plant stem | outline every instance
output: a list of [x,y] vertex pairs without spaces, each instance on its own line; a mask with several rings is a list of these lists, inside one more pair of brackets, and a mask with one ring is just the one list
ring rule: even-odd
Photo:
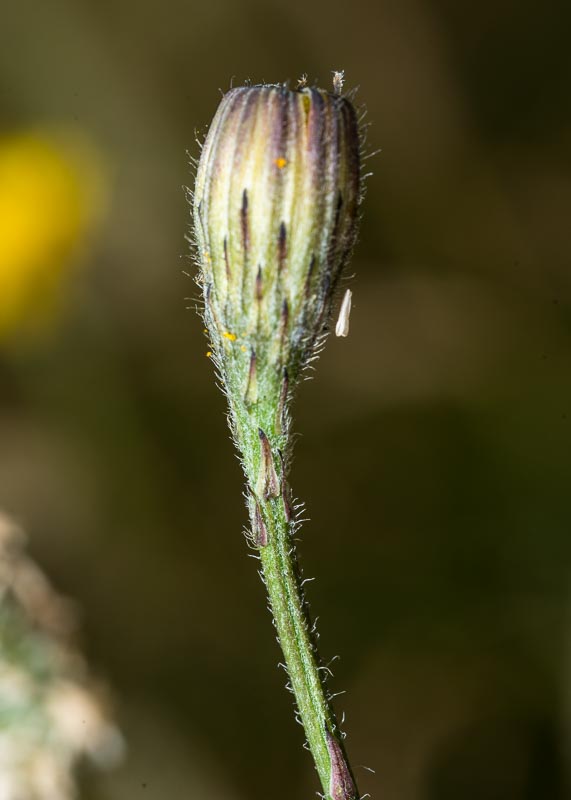
[[[264,528],[263,543],[258,538],[257,545],[270,606],[298,711],[324,792],[324,800],[357,800],[359,796],[343,747],[339,730],[320,673],[327,669],[321,666],[315,643],[315,638],[304,599],[293,534],[297,524],[291,520],[283,484],[279,496],[267,496],[253,489],[257,484],[254,478],[261,468],[257,465],[251,472],[245,462],[252,502],[250,508],[253,535],[256,539],[256,527],[262,524]],[[274,447],[271,452],[275,462],[281,462],[281,453]],[[245,439],[251,443],[253,437],[251,433]],[[281,482],[285,484],[285,476],[282,471]]]
[[[281,84],[234,88],[224,96],[203,146],[197,172],[193,201],[199,281],[203,291],[205,326],[210,338],[209,352],[229,403],[229,422],[247,480],[247,502],[251,520],[250,542],[259,554],[271,608],[302,725],[322,783],[325,800],[358,800],[358,793],[345,754],[340,733],[321,677],[328,669],[319,661],[303,595],[294,544],[298,522],[291,518],[286,470],[291,451],[290,404],[297,385],[324,343],[336,289],[355,242],[362,191],[358,118],[350,100],[342,95],[342,73],[335,73],[332,92],[301,84],[293,91]],[[343,305],[340,335],[347,334],[349,305]]]
[[268,534],[268,545],[260,550],[260,556],[271,608],[299,713],[324,791],[328,792],[331,768],[329,754],[325,734],[326,730],[333,731],[333,720],[320,678],[309,630],[309,622],[304,608],[295,561],[295,556],[286,521],[281,514],[272,514],[272,509],[265,509],[265,516],[274,519]]

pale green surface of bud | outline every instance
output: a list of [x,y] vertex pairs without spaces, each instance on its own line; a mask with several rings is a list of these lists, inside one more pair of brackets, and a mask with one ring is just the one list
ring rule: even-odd
[[285,369],[292,387],[325,330],[338,280],[355,242],[360,194],[359,132],[354,108],[347,98],[320,89],[300,87],[297,91],[273,85],[233,88],[223,97],[206,139],[197,172],[194,200],[196,241],[205,301],[205,316],[219,368],[239,369],[244,398],[249,404],[259,401],[261,392],[279,393]]

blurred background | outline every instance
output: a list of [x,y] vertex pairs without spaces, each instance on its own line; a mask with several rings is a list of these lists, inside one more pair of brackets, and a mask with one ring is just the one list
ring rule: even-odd
[[291,5],[277,0],[138,0],[22,0],[2,5],[0,52],[0,508],[27,530],[30,554],[61,593],[74,598],[81,616],[81,645],[94,675],[108,684],[127,749],[121,765],[103,774],[86,765],[79,774],[80,800],[266,800],[314,797],[318,782],[293,714],[262,588],[243,538],[242,482],[194,303],[197,292],[186,242],[190,216],[182,187],[193,183],[188,161],[229,83],[295,80],[304,73],[327,88],[339,68],[368,109],[370,168],[361,237],[352,263],[354,302],[349,339],[329,341],[314,380],[304,385],[296,406],[297,450],[291,484],[309,508],[301,549],[312,611],[318,617],[323,657],[340,656],[330,688],[347,693],[336,699],[361,791],[383,800],[555,800],[571,797],[571,519],[569,490],[571,437],[571,204],[570,4],[502,0],[474,5],[442,0],[319,0]]

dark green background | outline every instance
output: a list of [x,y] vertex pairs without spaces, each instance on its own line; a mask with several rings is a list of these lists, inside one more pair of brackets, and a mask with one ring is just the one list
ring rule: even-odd
[[225,426],[223,397],[216,391],[198,317],[184,308],[197,289],[183,274],[189,216],[181,185],[192,181],[185,151],[198,155],[193,130],[204,130],[229,82],[295,80],[304,72],[328,87],[333,69],[343,69],[368,111],[371,158],[361,237],[350,270],[356,273],[350,337],[329,342],[314,380],[304,385],[296,406],[297,454],[291,481],[309,508],[301,548],[313,613],[318,616],[323,656],[341,655],[332,684],[339,713],[346,710],[347,747],[362,789],[378,800],[552,800],[571,796],[571,613],[570,570],[571,320],[570,223],[571,194],[570,11],[569,3],[363,0],[326,2],[135,0],[21,0],[3,4],[0,34],[0,120],[5,130],[67,121],[85,130],[104,154],[113,175],[109,213],[87,257],[76,271],[72,300],[56,337],[38,348],[5,349],[0,357],[0,505],[26,525],[34,554],[59,589],[75,597],[83,611],[85,651],[113,688],[130,754],[122,767],[108,776],[85,775],[82,797],[91,800],[289,800],[314,797],[318,782],[295,723],[264,596],[241,533],[246,520],[239,467]]

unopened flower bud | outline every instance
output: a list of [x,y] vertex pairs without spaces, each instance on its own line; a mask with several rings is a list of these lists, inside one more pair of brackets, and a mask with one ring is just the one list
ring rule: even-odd
[[[196,245],[204,303],[204,318],[211,345],[207,353],[213,360],[229,403],[229,422],[244,470],[250,521],[249,542],[257,551],[292,689],[327,800],[356,800],[359,796],[339,738],[331,733],[337,727],[324,688],[303,596],[293,540],[301,520],[292,505],[287,473],[293,445],[289,430],[291,394],[304,368],[316,353],[325,333],[340,276],[354,245],[361,196],[360,141],[357,118],[351,102],[342,95],[343,73],[335,72],[332,92],[307,87],[304,77],[294,91],[275,84],[232,89],[223,97],[203,146],[197,172],[193,203]],[[346,336],[349,330],[350,292],[342,306],[336,334]]]
[[245,402],[260,400],[260,391],[278,396],[285,373],[294,383],[314,349],[329,319],[332,298],[355,241],[360,193],[359,132],[354,108],[346,97],[302,85],[296,90],[269,85],[234,88],[223,97],[206,139],[198,167],[194,197],[196,241],[205,301],[205,316],[216,358],[223,371],[232,370],[243,384]]

